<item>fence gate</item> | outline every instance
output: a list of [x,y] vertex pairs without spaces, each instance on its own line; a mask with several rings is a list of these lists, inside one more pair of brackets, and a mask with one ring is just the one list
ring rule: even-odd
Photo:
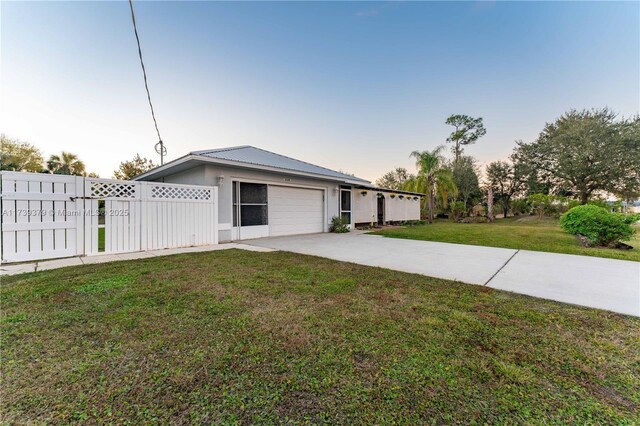
[[115,253],[210,244],[218,244],[217,188],[213,187],[146,182],[112,180],[95,178],[15,172],[0,172],[2,220],[0,234],[0,244],[3,262],[14,262],[104,253]]
[[[86,195],[85,206],[87,213],[85,221],[85,253],[90,256],[101,252],[113,253],[140,251],[140,240],[141,224],[139,211],[140,207],[140,191],[141,183],[132,181],[123,181],[94,178],[86,178],[84,191]],[[102,239],[104,244],[99,244]]]
[[2,260],[8,262],[16,262],[50,258],[74,256],[83,254],[83,224],[82,207],[83,177],[13,172],[1,172],[1,227],[0,237],[2,252]]

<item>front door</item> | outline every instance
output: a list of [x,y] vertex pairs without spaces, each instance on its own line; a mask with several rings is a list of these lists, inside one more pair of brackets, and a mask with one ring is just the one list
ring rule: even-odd
[[351,206],[352,200],[352,192],[350,187],[343,187],[340,191],[340,215],[344,222],[350,226],[352,217],[351,216],[352,210]]
[[268,215],[268,184],[251,183],[234,181],[232,184],[233,214],[232,240],[236,240],[258,238],[269,236]]
[[384,196],[380,195],[379,195],[377,199],[377,221],[379,225],[384,225],[384,218],[385,200]]

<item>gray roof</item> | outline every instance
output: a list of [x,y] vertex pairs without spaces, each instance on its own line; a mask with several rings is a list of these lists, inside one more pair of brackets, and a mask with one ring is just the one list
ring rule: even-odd
[[194,151],[189,154],[194,155],[229,161],[277,168],[285,170],[308,173],[353,181],[360,181],[364,183],[370,183],[367,180],[312,164],[251,146],[241,146],[206,150]]

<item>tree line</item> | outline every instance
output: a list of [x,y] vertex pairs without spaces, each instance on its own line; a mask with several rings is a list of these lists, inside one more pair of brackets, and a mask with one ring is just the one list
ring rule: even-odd
[[[486,132],[482,118],[475,118],[464,115],[451,115],[444,123],[455,127],[446,142],[452,144],[452,158],[448,159],[443,155],[444,145],[429,151],[414,151],[409,155],[416,160],[416,174],[399,167],[389,172],[376,181],[377,186],[420,192],[426,194],[423,204],[423,216],[431,222],[437,214],[446,214],[455,218],[471,214],[480,205],[498,205],[505,217],[523,203],[534,209],[560,199],[581,204],[593,202],[608,194],[612,194],[622,201],[630,202],[640,198],[640,117],[621,118],[608,108],[589,110],[570,110],[554,121],[546,124],[536,139],[530,142],[516,141],[513,151],[508,160],[490,162],[481,174],[475,158],[464,155],[464,147],[478,141]],[[491,200],[487,199],[490,192]]]
[[[18,171],[38,173],[44,173],[93,177],[100,177],[95,173],[87,172],[85,164],[77,155],[66,151],[52,155],[45,161],[42,151],[30,143],[10,138],[3,134],[0,137],[0,170]],[[118,168],[112,175],[116,179],[128,180],[155,167],[153,161],[136,154],[132,160],[121,162]]]

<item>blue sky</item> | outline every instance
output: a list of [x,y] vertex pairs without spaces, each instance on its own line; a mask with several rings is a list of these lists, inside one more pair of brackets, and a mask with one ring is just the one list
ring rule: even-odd
[[[210,2],[135,2],[135,9],[152,96],[160,129],[172,159],[198,149],[250,144],[373,180],[395,166],[414,167],[408,153],[442,145],[451,129],[443,123],[448,115],[457,113],[484,117],[487,135],[465,152],[477,157],[481,164],[508,157],[517,139],[533,140],[545,124],[571,108],[609,107],[626,116],[640,112],[640,3],[588,2],[403,2],[383,3],[355,2],[274,2],[252,3]],[[148,109],[127,2],[1,2],[1,68],[0,131],[40,146],[47,155],[65,149],[79,154],[90,170],[109,178],[119,162],[136,154],[156,158],[153,147],[157,139]]]

